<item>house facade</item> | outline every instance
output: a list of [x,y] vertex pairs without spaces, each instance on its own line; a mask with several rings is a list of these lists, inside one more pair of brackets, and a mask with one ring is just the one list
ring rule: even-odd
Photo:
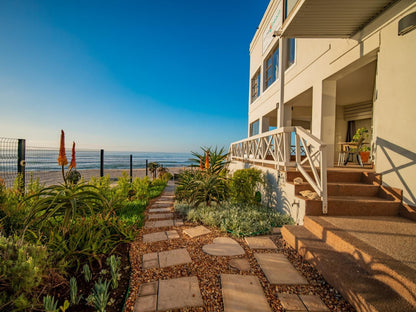
[[[403,189],[403,203],[416,206],[416,100],[416,1],[308,0],[271,0],[250,45],[250,80],[248,114],[248,139],[267,137],[268,133],[287,127],[300,127],[310,133],[313,139],[320,140],[325,147],[325,158],[321,159],[328,168],[340,165],[339,161],[344,142],[349,142],[357,129],[364,127],[369,130],[364,144],[370,151],[370,160],[376,172],[382,174],[383,185]],[[296,146],[293,135],[278,144],[286,146],[286,154],[290,156],[289,145]],[[257,157],[244,151],[246,160]],[[262,143],[268,146],[276,142],[271,139]],[[241,164],[234,163],[234,168],[240,168]]]

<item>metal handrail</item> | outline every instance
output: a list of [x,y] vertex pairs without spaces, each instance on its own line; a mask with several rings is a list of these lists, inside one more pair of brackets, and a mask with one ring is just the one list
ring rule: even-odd
[[[230,160],[249,161],[260,165],[267,164],[271,164],[277,167],[295,167],[303,176],[321,198],[322,202],[322,210],[324,214],[327,214],[328,197],[327,192],[327,172],[326,145],[320,140],[301,127],[284,127],[247,138],[230,144],[229,154]],[[295,161],[291,161],[291,157],[294,147],[290,144],[293,133],[295,140],[295,150],[294,148]],[[309,167],[313,174],[308,173]]]

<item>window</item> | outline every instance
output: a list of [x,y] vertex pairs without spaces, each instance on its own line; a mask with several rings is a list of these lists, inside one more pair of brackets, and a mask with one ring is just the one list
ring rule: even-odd
[[259,119],[250,124],[250,136],[253,136],[259,134]]
[[290,13],[293,9],[297,2],[297,0],[286,0],[285,9],[285,20],[289,15]]
[[265,63],[264,64],[264,90],[265,90],[276,80],[278,76],[279,64],[279,48],[280,47],[276,46],[269,55],[266,59]]
[[289,38],[286,43],[287,45],[287,51],[285,63],[285,68],[287,69],[292,65],[295,63],[295,38]]
[[260,69],[259,69],[251,80],[251,103],[252,103],[259,97],[260,93]]

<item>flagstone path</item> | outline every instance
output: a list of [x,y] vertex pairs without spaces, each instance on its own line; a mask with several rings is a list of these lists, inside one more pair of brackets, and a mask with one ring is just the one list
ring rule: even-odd
[[328,297],[325,293],[333,291],[329,286],[322,286],[319,277],[307,278],[302,274],[314,270],[307,265],[289,253],[279,234],[258,237],[236,238],[217,229],[188,222],[184,223],[173,209],[174,196],[174,185],[170,182],[161,196],[150,204],[146,213],[146,221],[136,242],[132,244],[130,254],[132,269],[130,293],[126,305],[125,311],[143,312],[158,311],[224,311],[228,312],[297,311],[313,312],[340,311],[352,311],[350,307],[343,299]]

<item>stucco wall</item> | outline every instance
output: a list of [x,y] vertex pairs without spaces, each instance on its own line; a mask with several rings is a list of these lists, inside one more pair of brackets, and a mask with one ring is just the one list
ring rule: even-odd
[[416,75],[416,29],[403,36],[397,36],[397,21],[403,16],[416,11],[415,8],[400,15],[389,25],[380,31],[380,50],[378,54],[378,70],[376,84],[377,98],[374,104],[374,135],[376,146],[376,171],[383,174],[382,178],[384,184],[403,189],[404,202],[416,206]]
[[264,174],[266,182],[266,188],[261,190],[263,204],[273,208],[282,213],[290,215],[296,224],[302,225],[305,214],[305,201],[295,197],[294,186],[293,184],[286,183],[284,173],[274,169],[257,166],[237,161],[230,162],[229,168],[231,172],[241,169],[250,168],[255,168],[261,170]]

